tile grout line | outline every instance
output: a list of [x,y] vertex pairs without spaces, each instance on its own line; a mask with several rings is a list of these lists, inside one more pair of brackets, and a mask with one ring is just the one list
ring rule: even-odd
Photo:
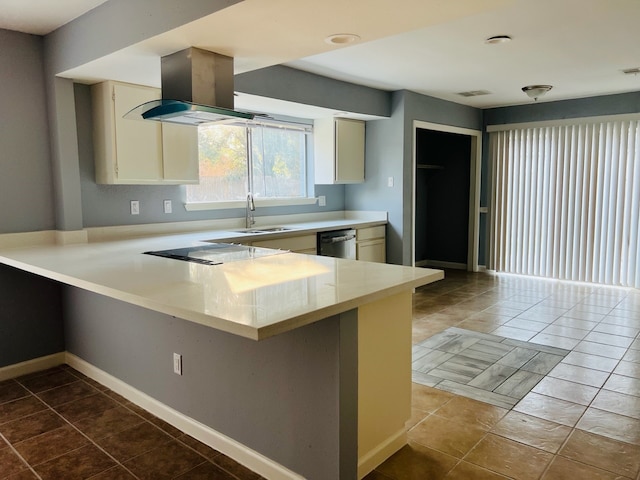
[[0,438],[4,440],[12,451],[28,468],[37,478],[37,479],[42,480],[42,478],[34,469],[29,462],[27,462],[25,458],[16,450],[12,443],[8,441],[4,435],[0,432]]

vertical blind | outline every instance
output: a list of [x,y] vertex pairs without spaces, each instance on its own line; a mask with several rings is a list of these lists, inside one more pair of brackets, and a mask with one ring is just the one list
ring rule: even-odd
[[640,288],[640,123],[637,119],[512,129],[491,132],[490,139],[493,185],[491,211],[490,268],[497,271],[576,281]]

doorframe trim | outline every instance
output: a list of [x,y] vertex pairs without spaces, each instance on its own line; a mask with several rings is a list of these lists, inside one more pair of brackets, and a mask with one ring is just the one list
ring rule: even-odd
[[416,174],[417,160],[416,153],[417,130],[421,129],[465,135],[471,137],[470,180],[469,203],[469,215],[467,271],[479,272],[478,261],[479,252],[480,190],[482,154],[482,131],[429,122],[414,120],[412,135],[412,201],[411,250],[412,266],[416,266],[415,261],[416,185]]

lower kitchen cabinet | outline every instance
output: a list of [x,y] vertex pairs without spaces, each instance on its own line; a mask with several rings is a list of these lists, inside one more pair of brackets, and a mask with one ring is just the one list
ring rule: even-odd
[[303,235],[251,242],[251,246],[276,249],[288,250],[295,253],[299,253],[315,255],[317,251],[316,240],[316,234],[308,234]]
[[386,263],[386,234],[384,225],[377,226],[359,229],[356,232],[356,259],[358,260],[383,263]]

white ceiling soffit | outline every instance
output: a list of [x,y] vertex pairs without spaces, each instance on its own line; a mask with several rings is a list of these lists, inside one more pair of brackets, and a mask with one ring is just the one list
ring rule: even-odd
[[446,0],[331,0],[313,1],[287,0],[246,0],[211,15],[85,65],[63,72],[63,76],[90,83],[102,79],[111,79],[156,86],[160,86],[160,57],[191,46],[198,47],[234,57],[236,74],[287,62],[341,48],[326,44],[323,39],[332,34],[350,32],[357,33],[364,43],[424,27],[448,22],[461,17],[493,9],[511,3],[516,0],[458,0],[454,2]]
[[[480,108],[528,103],[533,102],[520,90],[524,86],[534,84],[550,84],[554,88],[538,102],[640,90],[640,75],[623,75],[622,69],[640,66],[639,48],[640,42],[640,0],[537,0],[533,2],[519,1],[498,10],[484,12],[363,44],[290,62],[288,66],[351,82],[388,90],[404,89]],[[483,40],[494,35],[509,35],[513,40],[508,43],[487,46]],[[457,93],[487,89],[492,94],[464,98]]]
[[98,6],[108,0],[0,0],[0,28],[10,30],[39,35],[45,35]]

